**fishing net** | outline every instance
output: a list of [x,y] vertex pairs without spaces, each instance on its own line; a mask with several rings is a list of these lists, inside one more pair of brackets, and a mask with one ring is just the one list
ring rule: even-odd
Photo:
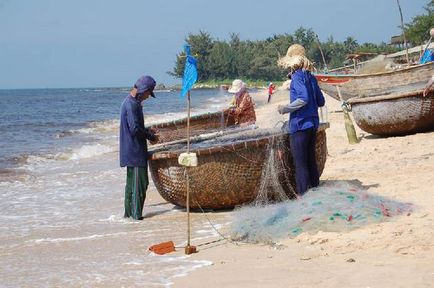
[[[209,112],[192,115],[190,118],[190,128],[189,132],[191,137],[198,135],[232,128],[236,128],[234,121],[235,121],[232,115],[230,115],[229,110],[226,109],[221,111]],[[176,119],[172,121],[153,122],[149,127],[157,130],[159,137],[158,143],[165,143],[182,139],[185,139],[187,134],[187,117]]]
[[364,64],[357,69],[355,74],[362,74],[381,73],[386,72],[393,71],[400,68],[400,65],[394,62],[390,59],[386,59],[383,54],[369,61],[362,63]]
[[303,232],[314,233],[320,231],[339,232],[352,230],[362,226],[389,220],[396,216],[412,212],[413,206],[408,203],[403,203],[368,193],[363,187],[344,181],[329,181],[317,188],[309,190],[303,197],[293,201],[287,201],[276,204],[258,206],[252,205],[240,207],[233,212],[230,232],[232,239],[256,243],[274,243],[280,239],[290,237],[295,237]]
[[286,201],[296,197],[296,193],[293,185],[295,182],[294,175],[288,172],[294,169],[290,166],[289,162],[292,161],[287,141],[276,141],[276,139],[272,139],[266,148],[266,156],[262,171],[260,185],[255,200],[250,204],[254,206],[264,206],[276,202]]
[[[202,133],[196,136],[193,136],[190,140],[190,150],[206,149],[214,147],[223,146],[230,144],[235,144],[258,139],[270,137],[284,133],[280,128],[268,129],[259,129],[255,124],[243,127],[236,127],[228,128],[215,132]],[[170,143],[166,145],[164,143],[160,146],[152,147],[151,152],[170,151],[174,152],[179,151],[185,151],[187,148],[187,142],[185,138],[176,143]]]

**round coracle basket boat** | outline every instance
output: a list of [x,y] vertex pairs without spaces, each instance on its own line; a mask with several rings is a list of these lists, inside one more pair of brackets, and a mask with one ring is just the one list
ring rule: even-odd
[[[190,117],[190,136],[194,136],[221,130],[235,125],[233,116],[229,114],[229,110],[225,110],[221,111],[195,115]],[[148,126],[148,128],[153,128],[158,130],[159,139],[158,143],[163,143],[170,142],[186,138],[187,136],[187,117],[179,119],[173,121],[158,123]]]
[[[186,198],[187,192],[186,173],[188,173],[190,190],[190,205],[192,209],[198,208],[205,209],[225,209],[253,201],[257,196],[264,176],[263,169],[273,156],[274,175],[289,198],[294,197],[295,186],[294,169],[287,133],[282,132],[281,129],[250,129],[252,130],[228,134],[204,141],[191,144],[190,151],[197,154],[198,166],[187,168],[178,164],[178,157],[181,153],[186,152],[186,144],[178,144],[165,146],[163,151],[159,150],[150,151],[149,167],[152,178],[158,191],[165,200],[177,206],[186,207]],[[319,172],[323,171],[327,155],[326,134],[325,130],[328,126],[328,122],[320,125],[317,134],[316,156]]]
[[386,136],[404,135],[432,130],[434,129],[434,90],[430,91],[427,96],[423,97],[423,89],[410,92],[400,93],[375,97],[359,98],[354,98],[347,101],[351,105],[352,113],[355,121],[360,128],[365,131],[372,134]]

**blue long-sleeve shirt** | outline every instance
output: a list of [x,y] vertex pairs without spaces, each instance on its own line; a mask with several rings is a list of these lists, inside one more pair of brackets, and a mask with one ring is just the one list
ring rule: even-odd
[[311,128],[311,127],[318,128],[319,124],[318,107],[324,106],[325,100],[323,95],[314,76],[307,70],[299,69],[293,73],[290,88],[290,104],[283,108],[284,113],[290,113],[289,126],[289,133],[294,133],[301,130],[305,130]]
[[155,140],[155,136],[144,127],[144,122],[142,106],[138,100],[130,95],[128,95],[123,102],[121,107],[120,126],[120,166],[123,167],[127,166],[132,167],[146,167],[148,155],[147,150],[147,139],[151,140]]

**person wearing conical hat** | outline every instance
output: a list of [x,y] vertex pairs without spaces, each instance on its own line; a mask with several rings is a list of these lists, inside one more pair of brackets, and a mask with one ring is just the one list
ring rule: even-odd
[[295,167],[296,189],[298,194],[302,195],[310,188],[319,186],[319,174],[316,162],[316,154],[315,150],[316,144],[316,134],[319,124],[318,107],[324,106],[325,100],[323,95],[314,76],[310,72],[313,68],[313,64],[305,55],[305,48],[297,43],[289,47],[286,55],[278,60],[278,65],[288,70],[288,78],[291,78],[290,91],[290,105],[278,105],[278,113],[283,114],[290,113],[288,131],[290,135],[290,145]]
[[229,113],[234,119],[235,125],[245,124],[243,125],[254,124],[256,121],[256,116],[254,107],[255,105],[252,99],[247,90],[246,85],[242,80],[237,79],[232,82],[232,84],[228,90],[228,92],[234,94],[233,104],[233,108],[230,108]]

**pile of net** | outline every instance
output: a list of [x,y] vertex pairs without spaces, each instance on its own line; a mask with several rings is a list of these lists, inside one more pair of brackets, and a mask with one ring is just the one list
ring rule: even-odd
[[320,231],[339,232],[348,231],[365,225],[387,221],[398,215],[408,215],[413,209],[412,204],[398,202],[368,193],[364,188],[345,181],[331,181],[307,192],[304,196],[296,200],[267,205],[263,204],[244,206],[234,211],[231,226],[231,239],[240,241],[258,243],[274,243],[283,238],[294,237],[304,232],[313,233]]
[[391,59],[387,59],[384,55],[378,55],[378,56],[370,60],[363,63],[363,65],[356,70],[355,74],[364,74],[381,73],[393,71],[397,70],[402,68],[402,66],[396,63]]

